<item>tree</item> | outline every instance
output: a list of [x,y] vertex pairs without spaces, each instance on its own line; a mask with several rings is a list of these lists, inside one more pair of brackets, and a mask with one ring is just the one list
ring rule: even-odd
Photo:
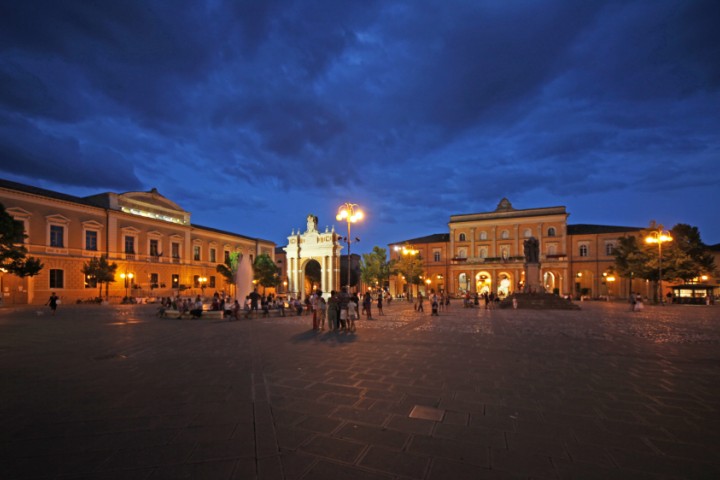
[[271,257],[268,254],[264,253],[257,256],[253,264],[253,279],[265,289],[267,287],[276,287],[279,282],[279,276],[280,270]]
[[387,251],[375,245],[371,253],[363,254],[360,267],[361,278],[364,283],[370,285],[378,284],[383,288],[390,277],[390,263],[387,259]]
[[236,281],[236,274],[237,276],[239,253],[237,252],[233,252],[228,255],[228,257],[224,263],[225,264],[217,264],[216,271],[223,276],[227,284],[234,285]]
[[[390,262],[389,270],[393,275],[402,274],[405,278],[408,284],[413,285],[417,285],[421,284],[421,277],[424,273],[422,257],[419,253],[414,255],[404,255]],[[410,299],[410,295],[408,295],[408,299]]]
[[680,279],[687,282],[703,274],[714,275],[716,267],[714,262],[714,258],[707,245],[702,242],[698,228],[685,224],[677,224],[671,229],[670,233],[673,239],[669,247],[669,264],[663,269],[667,268],[669,278],[673,278]]
[[102,297],[102,287],[105,283],[106,290],[105,297],[108,298],[109,292],[109,283],[115,282],[115,273],[118,267],[118,266],[114,261],[111,265],[105,255],[101,255],[100,257],[95,257],[91,259],[83,265],[82,272],[86,278],[94,278],[97,282],[99,289],[98,297]]
[[27,236],[24,232],[24,223],[14,219],[10,214],[6,212],[4,205],[0,204],[0,267],[6,271],[20,277],[33,276],[37,275],[44,266],[37,258],[27,256],[27,250],[22,243]]
[[[662,281],[671,281],[680,280],[687,281],[697,277],[704,273],[713,274],[715,269],[713,257],[708,248],[701,240],[698,229],[685,224],[678,224],[670,230],[671,241],[663,242],[662,249],[656,243],[648,243],[644,240],[650,237],[655,233],[663,230],[663,226],[652,221],[647,229],[639,231],[638,236],[628,236],[620,238],[614,250],[615,263],[614,269],[620,276],[628,278],[638,278],[651,281],[657,285],[660,280],[659,274],[662,266]],[[662,258],[659,257],[662,250]]]

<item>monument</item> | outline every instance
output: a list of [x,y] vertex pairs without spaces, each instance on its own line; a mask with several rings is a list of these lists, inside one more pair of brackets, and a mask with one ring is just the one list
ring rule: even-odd
[[284,248],[287,256],[288,294],[299,298],[303,298],[314,290],[320,289],[325,297],[329,296],[330,290],[340,290],[340,254],[342,247],[340,243],[341,236],[333,228],[325,227],[324,231],[318,230],[318,217],[310,213],[306,218],[306,229],[303,233],[299,227],[296,233],[294,229],[288,239],[288,245]]
[[541,282],[539,255],[539,243],[536,237],[530,237],[524,241],[525,269],[525,283],[523,293],[539,293],[544,292]]
[[501,308],[544,309],[579,309],[579,307],[570,301],[555,295],[546,293],[541,282],[541,265],[539,259],[539,240],[533,236],[524,241],[525,271],[525,283],[522,293],[514,293],[502,301],[500,305]]

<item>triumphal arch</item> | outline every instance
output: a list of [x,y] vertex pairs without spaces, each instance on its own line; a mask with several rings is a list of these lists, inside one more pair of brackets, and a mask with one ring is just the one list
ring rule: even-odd
[[321,289],[324,296],[328,297],[331,290],[340,290],[340,274],[341,236],[336,233],[334,227],[330,228],[326,226],[324,232],[320,232],[317,227],[318,221],[317,216],[310,214],[307,218],[307,229],[304,233],[299,229],[288,237],[288,245],[284,249],[287,255],[288,292],[292,295],[303,298],[315,289]]

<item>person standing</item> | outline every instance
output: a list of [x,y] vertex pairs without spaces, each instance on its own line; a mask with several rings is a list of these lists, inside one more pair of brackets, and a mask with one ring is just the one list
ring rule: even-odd
[[383,293],[382,291],[378,294],[377,305],[377,306],[379,313],[380,316],[384,316],[383,307]]
[[418,300],[417,307],[417,312],[422,312],[424,313],[423,303],[424,299],[423,294],[420,292],[418,292],[417,299]]
[[337,330],[339,326],[338,322],[339,308],[337,293],[336,291],[332,290],[329,298],[327,302],[327,313],[328,329],[332,331]]
[[371,294],[368,290],[364,295],[363,300],[363,310],[365,311],[367,320],[371,320],[372,319],[371,308],[372,302],[372,298]]
[[47,303],[46,303],[50,308],[52,312],[52,315],[55,315],[57,309],[57,305],[61,302],[60,301],[59,297],[54,293],[56,292],[52,292],[50,297]]

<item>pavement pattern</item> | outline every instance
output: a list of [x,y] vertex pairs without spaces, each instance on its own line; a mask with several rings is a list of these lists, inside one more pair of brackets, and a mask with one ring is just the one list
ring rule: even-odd
[[232,321],[163,319],[155,316],[156,306],[62,305],[54,317],[46,307],[0,308],[0,479],[427,479],[682,479],[720,479],[720,306],[647,306],[643,312],[630,312],[626,303],[582,302],[580,311],[555,311],[463,309],[458,300],[437,317],[415,312],[406,302],[395,301],[385,307],[385,315],[359,321],[357,333],[313,332],[309,316]]

